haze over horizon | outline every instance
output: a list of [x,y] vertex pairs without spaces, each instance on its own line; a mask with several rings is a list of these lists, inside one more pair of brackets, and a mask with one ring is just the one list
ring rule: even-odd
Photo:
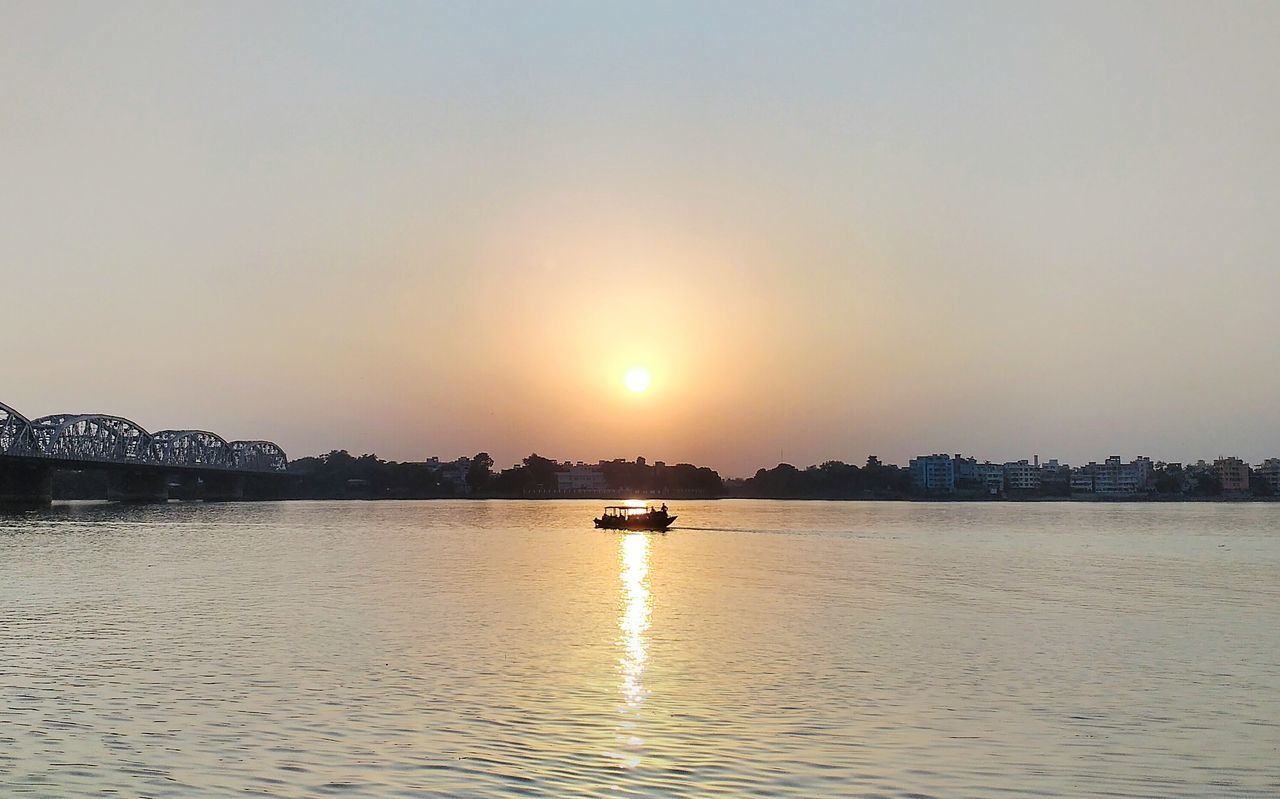
[[[586,461],[618,457],[694,462],[737,477],[782,460],[797,464],[958,451],[998,461],[1052,456],[1076,464],[1117,454],[1179,460],[1235,454],[1252,462],[1280,455],[1280,224],[1280,5],[1243,3],[929,5],[918,3],[632,5],[574,3],[457,5],[7,4],[0,39],[0,205],[7,362],[0,401],[31,417],[63,411],[117,413],[152,429],[197,427],[235,438],[272,438],[294,458],[339,449],[401,460],[490,452],[503,467],[530,453]],[[640,365],[653,376],[647,390],[627,391],[623,373]]]

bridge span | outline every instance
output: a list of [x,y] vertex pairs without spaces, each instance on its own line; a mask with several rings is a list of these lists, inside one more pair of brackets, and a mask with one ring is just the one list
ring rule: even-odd
[[58,470],[101,470],[108,474],[108,499],[130,502],[167,502],[171,486],[178,486],[183,497],[219,501],[243,499],[248,491],[275,482],[287,472],[288,460],[282,448],[269,441],[228,441],[214,433],[201,430],[167,430],[151,433],[126,418],[100,414],[58,414],[30,419],[0,402],[0,504],[38,506],[52,502],[53,473]]

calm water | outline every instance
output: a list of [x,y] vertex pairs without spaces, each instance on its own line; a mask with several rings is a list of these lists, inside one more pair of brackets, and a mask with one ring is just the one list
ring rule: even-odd
[[595,532],[588,521],[601,502],[528,503],[299,503],[125,508],[74,506],[36,515],[0,517],[0,795],[530,797],[1280,796],[1280,505],[1160,505],[673,502],[684,527],[664,536]]

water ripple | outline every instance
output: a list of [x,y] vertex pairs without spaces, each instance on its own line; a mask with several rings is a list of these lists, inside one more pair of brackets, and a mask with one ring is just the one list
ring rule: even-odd
[[1280,506],[1186,505],[1134,506],[692,502],[678,509],[691,526],[662,537],[590,530],[591,502],[175,504],[156,508],[72,507],[0,520],[0,796],[654,797],[1277,796],[1280,785]]

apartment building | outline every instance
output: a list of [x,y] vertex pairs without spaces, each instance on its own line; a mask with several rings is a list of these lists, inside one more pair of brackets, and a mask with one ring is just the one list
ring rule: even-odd
[[1152,475],[1153,465],[1149,458],[1140,456],[1128,463],[1122,463],[1120,456],[1110,456],[1101,464],[1093,462],[1072,472],[1071,486],[1072,492],[1091,492],[1101,494],[1136,494],[1146,490]]
[[1280,493],[1280,458],[1271,458],[1258,465],[1254,471],[1254,475],[1259,481],[1267,484],[1271,489],[1273,493]]
[[910,461],[909,468],[913,485],[918,490],[926,493],[943,494],[953,493],[956,489],[957,477],[956,463],[950,455],[942,454],[915,457]]
[[1041,474],[1038,465],[1024,459],[1016,462],[1008,462],[1003,465],[1003,477],[1006,488],[1011,491],[1036,491],[1040,488],[1041,480]]
[[1220,457],[1213,464],[1214,471],[1220,482],[1224,493],[1242,493],[1249,491],[1249,474],[1250,470],[1248,464],[1236,457]]
[[579,463],[573,465],[569,465],[555,472],[557,490],[567,492],[596,492],[603,491],[608,488],[603,471],[599,466]]

